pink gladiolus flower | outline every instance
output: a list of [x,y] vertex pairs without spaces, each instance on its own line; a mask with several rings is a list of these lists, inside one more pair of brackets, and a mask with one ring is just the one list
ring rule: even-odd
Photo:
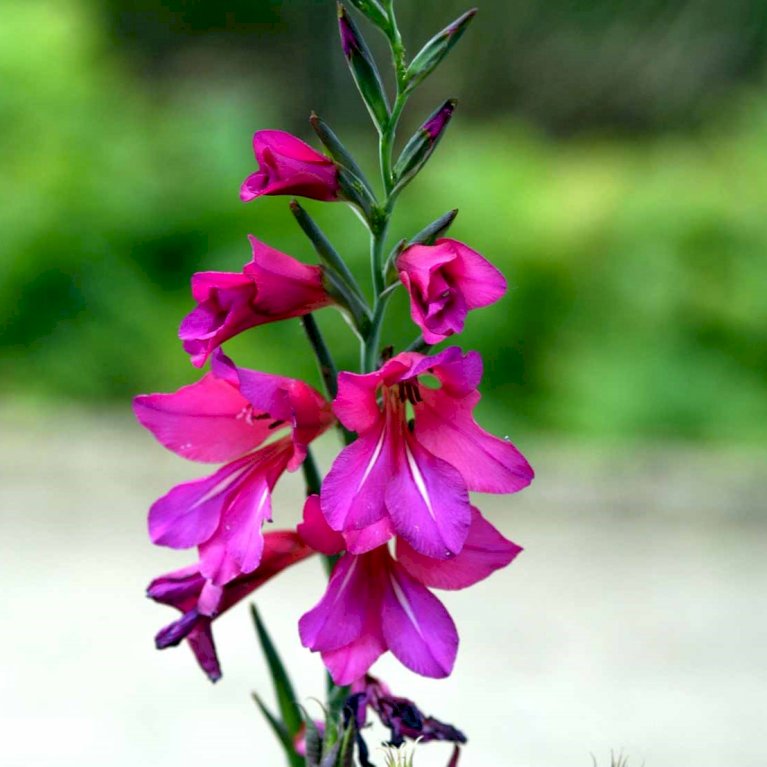
[[200,272],[193,275],[191,283],[193,297],[198,306],[183,319],[179,331],[179,336],[194,365],[201,368],[213,350],[225,341],[252,327],[284,319],[301,316],[328,305],[332,302],[323,285],[321,267],[304,264],[249,235],[253,257],[240,273],[218,272]]
[[339,188],[338,171],[333,161],[293,135],[280,130],[264,130],[255,132],[253,140],[254,151],[260,169],[246,178],[240,189],[240,200],[247,202],[264,195],[295,195],[325,201],[335,201],[339,199]]
[[199,564],[192,565],[156,578],[148,587],[147,595],[155,601],[174,607],[182,612],[182,617],[161,630],[155,637],[158,650],[177,645],[186,638],[200,666],[212,681],[216,681],[222,676],[211,629],[213,620],[282,570],[314,553],[310,548],[301,542],[296,533],[285,531],[275,531],[264,535],[264,553],[259,568],[252,574],[239,577],[221,588],[213,586],[201,573]]
[[414,245],[404,250],[395,261],[401,280],[409,292],[412,320],[422,329],[424,340],[430,344],[439,343],[452,334],[462,332],[468,310],[487,306],[499,300],[506,292],[506,282],[501,272],[478,253],[459,241],[445,238],[436,241],[435,245]]
[[[199,547],[201,575],[219,586],[255,570],[261,560],[264,542],[260,527],[271,518],[271,491],[284,470],[295,470],[305,458],[307,445],[333,422],[329,404],[318,392],[302,381],[237,368],[219,351],[213,359],[213,370],[196,383],[169,394],[140,395],[134,399],[134,410],[139,421],[167,448],[195,462],[228,462],[209,477],[182,483],[154,503],[149,512],[149,530],[153,543],[179,549]],[[267,443],[273,435],[278,436],[286,430],[290,433]]]
[[[336,684],[349,684],[364,675],[379,656],[388,649],[408,668],[424,676],[438,678],[448,676],[452,670],[458,647],[458,635],[454,624],[443,605],[427,588],[462,589],[474,584],[512,561],[522,549],[505,538],[471,506],[466,543],[461,553],[450,560],[431,559],[416,552],[402,539],[397,540],[396,561],[384,544],[362,555],[344,554],[335,566],[325,594],[317,606],[303,616],[298,625],[303,646],[320,653]],[[312,495],[307,501],[303,523],[297,531],[308,545],[323,551],[340,550],[344,547],[343,538],[327,526],[318,510],[319,499]]]
[[[472,412],[481,397],[476,389],[482,376],[481,356],[475,352],[464,354],[455,346],[431,357],[416,353],[403,353],[386,362],[377,372],[363,375],[344,372],[339,375],[338,395],[333,404],[334,411],[346,428],[359,433],[359,438],[339,454],[322,486],[322,511],[331,528],[344,533],[349,551],[358,555],[376,548],[396,533],[420,553],[434,558],[448,558],[461,552],[472,520],[467,490],[494,493],[513,493],[530,484],[534,473],[524,457],[510,442],[493,436],[477,426]],[[430,388],[423,379],[434,378],[441,387]],[[415,417],[409,422],[409,407]]]

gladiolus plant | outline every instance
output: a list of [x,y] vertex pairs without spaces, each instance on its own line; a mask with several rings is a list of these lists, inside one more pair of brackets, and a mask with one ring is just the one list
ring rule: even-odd
[[[392,248],[389,225],[398,197],[432,157],[455,113],[455,99],[439,105],[395,156],[396,130],[408,99],[457,43],[476,13],[471,10],[436,34],[411,60],[407,58],[391,0],[352,0],[337,6],[341,51],[377,132],[381,185],[371,183],[328,123],[313,113],[310,120],[323,151],[281,130],[258,130],[252,139],[257,167],[241,184],[240,200],[256,204],[260,196],[281,195],[352,205],[370,235],[371,290],[360,287],[346,261],[295,198],[288,207],[316,252],[317,263],[307,264],[249,235],[252,258],[239,272],[200,272],[191,277],[194,307],[181,323],[179,337],[194,367],[210,366],[200,379],[174,392],[139,395],[133,403],[137,419],[164,447],[191,461],[215,465],[211,474],[175,486],[149,510],[149,534],[154,544],[177,549],[196,549],[196,562],[154,579],[147,592],[154,601],[176,608],[181,615],[156,635],[159,650],[187,642],[205,674],[214,682],[222,676],[212,630],[215,620],[285,569],[315,555],[325,559],[329,576],[295,619],[302,645],[320,657],[330,677],[323,723],[307,717],[273,641],[255,607],[252,616],[273,678],[280,711],[272,712],[258,695],[253,696],[277,736],[290,767],[369,767],[371,754],[363,736],[371,713],[390,731],[389,748],[400,749],[406,741],[447,741],[455,745],[449,764],[456,767],[466,737],[459,730],[432,717],[370,675],[371,666],[387,651],[414,673],[441,679],[452,673],[459,644],[457,627],[434,591],[465,589],[511,563],[522,549],[489,523],[468,493],[518,493],[533,480],[533,470],[515,446],[483,429],[474,418],[483,370],[480,353],[451,345],[435,351],[432,347],[462,332],[470,311],[501,300],[507,283],[497,268],[469,245],[447,236],[458,211],[450,211],[417,233],[405,233]],[[321,392],[303,380],[239,367],[222,348],[234,336],[275,321],[300,321],[319,364]],[[307,486],[303,520],[296,529],[263,533],[264,524],[273,520],[271,492],[285,473],[301,469]],[[337,371],[332,346],[324,339],[313,314],[327,307],[344,313],[360,345],[360,366],[355,371]],[[401,287],[407,292],[417,336],[409,348],[393,349],[381,336],[390,296]],[[395,89],[389,94],[359,23],[383,33],[392,53]],[[326,477],[321,477],[312,453],[312,441],[331,428],[339,432],[341,447]]]

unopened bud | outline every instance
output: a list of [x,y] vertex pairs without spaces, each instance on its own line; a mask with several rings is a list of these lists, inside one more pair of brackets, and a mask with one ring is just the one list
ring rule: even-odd
[[414,176],[418,173],[428,160],[442,137],[453,114],[457,102],[452,99],[447,101],[433,113],[429,117],[406,144],[394,168],[394,173],[397,186],[401,188]]
[[415,57],[408,68],[406,76],[407,90],[411,90],[430,74],[446,56],[463,34],[476,13],[476,9],[472,9],[464,14],[428,41]]
[[338,8],[339,29],[343,51],[358,89],[375,123],[380,129],[388,123],[390,113],[388,102],[379,73],[372,55],[362,36],[343,5],[339,3]]

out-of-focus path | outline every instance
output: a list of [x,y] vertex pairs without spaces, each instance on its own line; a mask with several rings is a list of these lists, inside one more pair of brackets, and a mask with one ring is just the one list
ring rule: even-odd
[[[454,676],[441,682],[419,679],[387,658],[374,669],[399,693],[417,699],[424,709],[465,729],[471,740],[461,767],[590,767],[592,752],[606,765],[611,747],[631,755],[630,765],[653,767],[761,767],[765,764],[764,721],[767,693],[767,474],[763,455],[665,450],[630,451],[524,444],[539,476],[533,486],[517,497],[477,499],[494,523],[527,550],[510,568],[468,592],[442,595],[459,627],[463,642]],[[251,689],[271,694],[245,608],[231,611],[216,626],[225,679],[213,687],[198,671],[187,648],[155,652],[152,633],[171,618],[173,612],[142,598],[149,578],[189,560],[185,554],[151,548],[145,536],[145,508],[174,483],[202,472],[165,452],[126,419],[56,412],[43,419],[5,413],[0,416],[0,567],[2,571],[2,629],[0,633],[0,763],[6,767],[205,767],[230,764],[280,767],[281,757],[248,697]],[[311,560],[284,574],[257,595],[257,601],[286,654],[305,698],[322,695],[319,660],[300,649],[294,622],[322,593],[321,563]],[[275,498],[276,524],[293,524],[299,513],[301,486],[293,477]],[[416,767],[445,767],[450,749],[437,745],[419,749]]]

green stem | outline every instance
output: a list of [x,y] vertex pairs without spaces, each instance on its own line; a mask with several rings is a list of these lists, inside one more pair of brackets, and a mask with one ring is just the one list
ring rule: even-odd
[[307,314],[301,318],[303,327],[317,359],[320,372],[327,395],[331,399],[335,399],[337,392],[337,369],[331,354],[326,344],[318,326],[312,314]]
[[307,495],[319,494],[321,489],[322,479],[311,448],[307,447],[306,452],[306,456],[302,464],[302,470],[306,486]]

